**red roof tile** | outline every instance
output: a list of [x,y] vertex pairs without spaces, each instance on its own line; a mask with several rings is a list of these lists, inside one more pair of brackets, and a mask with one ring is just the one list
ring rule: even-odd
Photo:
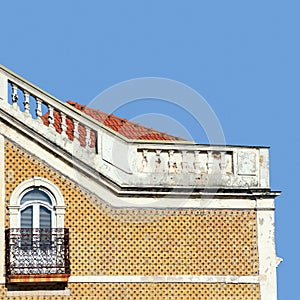
[[[108,114],[99,110],[93,109],[75,102],[71,101],[66,102],[71,105],[75,108],[85,113],[101,123],[129,139],[144,140],[154,140],[183,141],[182,138],[173,136],[167,133],[162,132],[146,127],[123,118],[120,118],[112,114]],[[56,111],[54,111],[54,120],[55,118],[54,126],[57,132],[61,133],[61,118],[60,114]],[[70,139],[73,140],[73,132],[74,126],[72,121],[67,117],[67,134]],[[80,141],[82,145],[85,145],[85,128],[79,125],[79,131]],[[48,117],[48,112],[42,118],[45,125],[49,126]],[[92,145],[91,146],[95,147],[95,141],[94,134],[95,133],[91,132]]]

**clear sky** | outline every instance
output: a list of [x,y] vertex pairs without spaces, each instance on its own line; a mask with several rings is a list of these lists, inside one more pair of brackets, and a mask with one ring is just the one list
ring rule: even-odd
[[[234,0],[190,1],[164,0],[91,1],[28,1],[1,1],[0,63],[64,101],[70,99],[83,103],[90,103],[100,92],[121,81],[147,76],[165,77],[184,83],[197,91],[207,100],[221,123],[227,143],[246,145],[267,145],[271,147],[271,184],[273,190],[283,190],[282,194],[276,201],[276,235],[278,256],[283,257],[284,261],[278,268],[279,299],[299,299],[299,217],[300,203],[298,187],[300,160],[299,126],[300,112],[300,1],[253,0],[249,1]],[[146,104],[119,111],[123,117],[139,119],[139,115],[161,112],[179,120],[199,143],[207,142],[205,136],[198,135],[188,117],[171,109],[152,110],[154,105]],[[160,126],[157,121],[152,127]]]

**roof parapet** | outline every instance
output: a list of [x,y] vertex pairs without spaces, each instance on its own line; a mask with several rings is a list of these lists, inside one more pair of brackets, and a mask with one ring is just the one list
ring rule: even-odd
[[[52,96],[4,67],[0,66],[0,106],[1,118],[13,124],[18,123],[18,129],[27,134],[29,127],[38,141],[40,137],[46,138],[53,145],[66,152],[73,157],[102,174],[120,186],[131,187],[233,187],[258,188],[269,188],[269,167],[268,148],[262,147],[197,145],[192,142],[176,140],[168,141],[131,140],[123,136],[84,113]],[[55,126],[55,113],[60,118],[59,131]],[[46,112],[48,125],[45,127],[42,117]],[[72,125],[72,137],[67,131],[70,121]]]

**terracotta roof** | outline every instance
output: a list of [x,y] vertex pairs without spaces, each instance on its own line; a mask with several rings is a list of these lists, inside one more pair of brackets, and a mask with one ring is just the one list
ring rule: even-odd
[[[144,140],[154,140],[183,141],[182,138],[173,136],[167,133],[158,131],[154,129],[146,127],[140,124],[132,122],[126,119],[118,117],[112,114],[108,114],[99,110],[93,109],[85,105],[82,105],[76,102],[70,101],[66,102],[71,105],[75,108],[85,113],[101,123],[129,139]],[[54,111],[54,120],[55,118],[54,126],[57,132],[61,133],[61,117],[58,112]],[[72,121],[67,118],[67,134],[70,139],[73,140],[73,131],[74,127]],[[85,143],[85,130],[83,126],[79,126],[80,141],[83,146]],[[49,126],[48,117],[48,113],[41,117],[45,125]],[[94,134],[91,132],[92,143],[94,147],[95,141]]]

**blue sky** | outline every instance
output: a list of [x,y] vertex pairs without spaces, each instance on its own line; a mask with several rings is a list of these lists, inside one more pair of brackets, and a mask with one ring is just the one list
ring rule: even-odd
[[[62,100],[70,99],[83,103],[88,103],[103,90],[124,80],[147,76],[166,77],[183,83],[194,89],[206,99],[218,117],[223,129],[227,144],[266,145],[271,146],[271,182],[273,190],[283,190],[282,195],[276,201],[276,234],[278,255],[285,259],[278,269],[279,299],[298,299],[299,241],[298,237],[300,204],[298,189],[300,155],[299,151],[300,73],[300,1],[257,1],[223,0],[204,1],[200,0],[188,1],[165,0],[137,1],[29,1],[2,1],[1,6],[1,32],[0,63],[4,65]],[[178,119],[198,142],[206,142],[206,138],[185,115],[173,109],[155,106],[162,113]],[[132,118],[153,112],[153,105],[145,104],[136,107],[124,108],[119,111],[123,117]],[[149,124],[154,127],[160,124]]]

